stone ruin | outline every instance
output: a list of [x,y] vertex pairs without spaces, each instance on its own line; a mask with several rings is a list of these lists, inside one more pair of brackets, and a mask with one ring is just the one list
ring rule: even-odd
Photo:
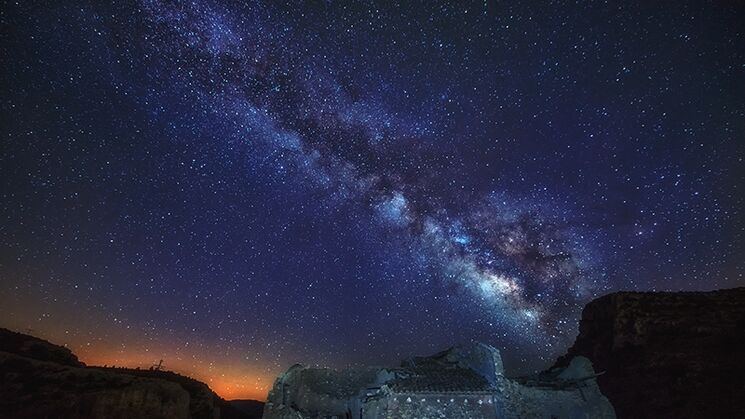
[[505,377],[500,352],[496,349],[481,342],[466,346],[457,346],[428,357],[415,357],[405,360],[398,368],[363,368],[339,370],[305,367],[297,363],[276,379],[264,409],[263,419],[404,419],[408,418],[479,419],[492,418],[520,419],[524,418],[559,419],[615,419],[613,407],[597,386],[595,373],[589,360],[583,357],[575,357],[566,368],[556,368],[534,376],[515,378]]

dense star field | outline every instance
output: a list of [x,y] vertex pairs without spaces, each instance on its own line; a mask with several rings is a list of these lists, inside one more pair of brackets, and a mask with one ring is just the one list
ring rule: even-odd
[[204,380],[226,398],[264,398],[274,376],[296,362],[340,367],[352,364],[394,364],[405,355],[430,353],[474,338],[501,348],[509,372],[524,373],[548,366],[574,339],[580,310],[591,298],[616,290],[702,290],[745,285],[745,222],[745,8],[735,2],[542,3],[320,2],[287,5],[218,1],[115,3],[62,1],[46,4],[4,2],[1,9],[0,297],[1,325],[69,345],[87,363],[146,367],[163,358],[165,367]]

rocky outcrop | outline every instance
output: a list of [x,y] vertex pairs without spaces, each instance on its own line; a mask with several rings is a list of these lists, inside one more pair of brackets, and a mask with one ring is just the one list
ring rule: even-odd
[[595,373],[589,360],[578,356],[566,367],[558,367],[539,375],[517,378],[505,377],[500,352],[492,346],[476,342],[469,345],[459,345],[427,357],[412,357],[403,361],[400,367],[388,368],[363,368],[336,370],[308,367],[296,364],[278,377],[269,395],[264,411],[263,419],[307,419],[323,417],[378,419],[384,418],[455,419],[532,419],[545,418],[572,419],[576,418],[615,419],[613,407],[601,393],[595,381]]
[[0,352],[5,352],[14,354],[35,360],[51,362],[63,365],[80,367],[84,365],[68,348],[53,344],[45,340],[28,335],[11,331],[0,327]]
[[745,288],[709,292],[653,293],[623,292],[604,296],[588,304],[583,311],[577,339],[566,355],[558,360],[557,365],[566,365],[574,356],[585,356],[591,360],[597,371],[606,371],[597,379],[601,390],[611,401],[619,418],[719,418],[741,417],[745,411],[745,326]]
[[205,384],[191,378],[167,371],[96,367],[86,367],[67,349],[37,338],[0,328],[0,418],[103,418],[121,418],[252,419],[261,416],[243,412],[219,397]]

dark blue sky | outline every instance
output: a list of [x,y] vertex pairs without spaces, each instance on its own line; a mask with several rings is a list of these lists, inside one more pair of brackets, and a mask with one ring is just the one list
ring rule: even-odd
[[745,8],[732,2],[533,3],[330,2],[282,6],[221,1],[80,3],[62,2],[51,5],[5,3],[1,10],[1,106],[0,298],[5,326],[28,330],[69,345],[89,362],[137,365],[162,358],[173,368],[203,378],[226,397],[262,397],[273,376],[295,362],[339,366],[354,363],[388,364],[413,353],[423,354],[476,338],[502,348],[508,369],[518,373],[544,367],[573,340],[581,307],[593,297],[615,290],[703,290],[744,285],[745,251],[743,213],[745,169]]

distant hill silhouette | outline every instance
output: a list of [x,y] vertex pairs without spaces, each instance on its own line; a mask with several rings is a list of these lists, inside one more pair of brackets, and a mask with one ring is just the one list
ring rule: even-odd
[[0,352],[6,352],[32,359],[49,362],[70,366],[79,367],[85,366],[68,348],[61,346],[55,345],[45,340],[25,334],[14,332],[7,329],[0,328]]
[[252,410],[247,401],[239,401],[235,406],[219,397],[204,383],[170,371],[86,366],[68,349],[32,336],[0,328],[0,418],[61,418],[68,419],[99,418],[113,419],[138,418],[191,418],[256,419],[261,417],[260,402],[254,402],[256,407]]

